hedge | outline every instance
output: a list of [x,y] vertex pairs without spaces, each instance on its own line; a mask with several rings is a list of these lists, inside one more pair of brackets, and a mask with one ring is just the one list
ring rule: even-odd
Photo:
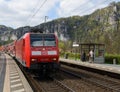
[[79,59],[80,59],[80,54],[79,53],[75,53],[65,52],[66,53],[62,52],[60,53],[60,57],[66,58],[67,60],[67,58],[72,59],[76,59],[74,58]]
[[114,55],[109,54],[105,55],[105,63],[112,64],[113,64],[113,61],[115,58],[116,64],[120,64],[120,55]]
[[[116,64],[120,64],[120,55],[115,55],[109,54],[105,54],[105,63],[109,64],[113,64],[113,60],[115,59],[116,60]],[[60,54],[60,58],[61,57],[68,59],[68,58],[71,59],[75,59],[76,57],[77,60],[80,59],[80,54],[79,53],[75,53],[65,52],[61,52]],[[67,56],[66,57],[66,55],[67,55]]]

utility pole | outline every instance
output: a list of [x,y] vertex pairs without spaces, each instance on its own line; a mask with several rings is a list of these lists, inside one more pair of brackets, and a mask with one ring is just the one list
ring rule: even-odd
[[46,25],[45,27],[46,21],[48,18],[48,16],[45,16],[44,26],[45,30],[45,33],[47,33],[46,30]]
[[46,24],[46,20],[48,19],[48,16],[45,16],[45,22]]

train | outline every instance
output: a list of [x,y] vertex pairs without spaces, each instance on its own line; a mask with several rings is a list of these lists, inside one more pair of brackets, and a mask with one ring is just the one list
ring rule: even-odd
[[4,51],[6,51],[10,54],[12,54],[17,61],[24,67],[28,69],[36,69],[41,71],[45,70],[43,71],[55,71],[59,70],[60,66],[59,59],[59,55],[58,40],[57,36],[53,33],[38,33],[28,32],[30,33],[25,33],[22,37],[10,44],[6,46],[6,50]]

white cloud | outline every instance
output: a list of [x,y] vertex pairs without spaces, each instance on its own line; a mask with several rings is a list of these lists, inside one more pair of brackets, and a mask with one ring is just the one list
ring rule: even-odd
[[61,16],[66,16],[73,15],[71,13],[77,8],[78,8],[83,4],[89,0],[68,0],[70,1],[66,0],[62,0],[60,3],[60,7],[58,11],[60,17]]
[[60,17],[63,17],[64,15],[64,17],[76,15],[80,15],[80,16],[92,13],[94,11],[99,8],[102,8],[108,5],[110,2],[114,1],[116,0],[98,0],[100,1],[96,0],[68,0],[70,1],[66,0],[61,0],[59,10],[58,8],[58,13]]
[[[18,28],[19,27],[28,25],[33,26],[35,26],[43,22],[44,22],[44,18],[45,16],[49,16],[49,13],[51,12],[52,16],[57,17],[66,17],[76,15],[81,15],[88,14],[99,8],[105,7],[108,3],[112,1],[112,0],[79,0],[46,0],[46,3],[45,0],[0,0],[0,25],[4,25],[9,26],[14,28]],[[45,2],[43,6],[40,9],[40,7],[43,3],[44,2]],[[107,1],[107,3],[104,3],[104,1]],[[100,2],[103,2],[103,3],[100,4]],[[50,17],[47,19],[50,20]]]
[[[0,25],[4,25],[13,27],[15,28],[28,25],[34,25],[34,26],[41,23],[41,22],[45,22],[43,21],[44,19],[44,15],[45,17],[47,13],[51,8],[52,7],[54,6],[55,2],[57,2],[57,0],[47,0],[45,4],[44,3],[43,7],[40,8],[40,7],[43,3],[46,0],[11,0],[7,1],[3,0],[0,0]],[[36,13],[36,16],[35,13],[38,9],[40,10]],[[41,19],[42,17],[43,19],[43,20]],[[37,5],[39,6],[36,6]],[[32,16],[34,17],[31,17]]]

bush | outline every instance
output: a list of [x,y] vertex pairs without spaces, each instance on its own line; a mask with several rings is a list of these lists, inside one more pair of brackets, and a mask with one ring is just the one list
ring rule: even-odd
[[75,53],[65,52],[61,52],[60,55],[60,57],[65,58],[66,58],[66,54],[67,56],[67,58],[72,59],[76,59],[74,58],[79,59],[80,59],[80,54],[79,53]]
[[112,64],[113,64],[113,59],[117,60],[116,61],[116,64],[120,64],[120,55],[114,55],[109,54],[105,55],[105,63]]

